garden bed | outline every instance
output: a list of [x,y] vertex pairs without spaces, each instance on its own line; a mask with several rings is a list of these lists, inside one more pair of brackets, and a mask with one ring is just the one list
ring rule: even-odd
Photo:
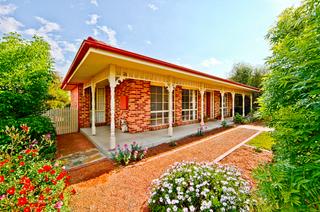
[[[111,160],[107,158],[94,162],[94,163],[83,166],[69,170],[69,174],[72,176],[71,183],[73,184],[88,180],[109,172],[118,168],[122,168],[122,166],[118,166]],[[170,151],[174,149],[204,138],[224,131],[233,128],[231,126],[224,128],[219,128],[206,132],[202,136],[198,136],[194,135],[176,141],[176,146],[172,146],[168,143],[164,143],[150,148],[149,149],[145,157],[145,158],[152,157],[159,154]],[[88,146],[84,144],[79,146]]]
[[233,152],[222,160],[221,159],[220,163],[233,165],[240,169],[242,171],[242,175],[244,179],[248,180],[250,182],[251,186],[255,186],[255,183],[252,177],[252,172],[259,164],[271,162],[272,158],[272,153],[268,151],[256,152],[255,149],[247,146],[243,146]]

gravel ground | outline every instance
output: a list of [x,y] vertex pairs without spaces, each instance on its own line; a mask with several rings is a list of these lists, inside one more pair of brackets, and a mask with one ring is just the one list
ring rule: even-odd
[[145,205],[149,195],[149,187],[152,180],[158,178],[169,166],[175,162],[186,160],[203,161],[212,161],[219,156],[228,150],[251,136],[257,132],[256,130],[241,128],[236,128],[213,136],[208,138],[205,138],[195,142],[150,158],[148,158],[136,164],[122,168],[88,181],[73,185],[77,192],[77,195],[73,196],[71,200],[71,205],[72,211],[141,211],[146,210]]
[[258,166],[260,164],[271,162],[272,158],[272,153],[269,151],[263,151],[259,153],[254,150],[255,149],[247,146],[241,146],[241,147],[233,152],[225,158],[224,159],[220,161],[220,163],[225,164],[233,165],[240,169],[242,173],[242,177],[250,182],[251,186],[255,187],[255,183],[251,176],[252,170]]

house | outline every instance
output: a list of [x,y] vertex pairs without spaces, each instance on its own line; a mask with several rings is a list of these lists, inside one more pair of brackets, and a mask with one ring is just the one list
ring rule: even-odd
[[236,111],[245,116],[252,107],[253,93],[258,92],[257,88],[214,76],[177,65],[114,47],[89,37],[81,43],[81,45],[62,84],[63,89],[71,91],[71,106],[78,109],[79,128],[87,128],[91,127],[92,135],[96,135],[96,126],[110,125],[110,149],[114,148],[116,144],[115,128],[127,127],[128,133],[136,133],[167,128],[169,137],[174,134],[174,126],[186,125],[199,122],[202,126],[206,120],[218,119],[223,120],[228,117],[233,117]]

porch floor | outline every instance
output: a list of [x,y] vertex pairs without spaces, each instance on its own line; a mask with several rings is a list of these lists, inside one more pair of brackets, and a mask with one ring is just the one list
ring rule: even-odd
[[[143,147],[151,147],[156,146],[163,143],[170,143],[168,142],[179,140],[192,135],[196,134],[200,125],[199,123],[179,126],[173,128],[173,137],[168,136],[168,132],[167,128],[159,130],[132,134],[130,133],[123,133],[120,129],[116,129],[116,144],[122,146],[125,144],[129,144],[135,141],[137,143]],[[109,155],[110,151],[109,152],[110,142],[109,140],[110,136],[110,126],[100,126],[96,128],[96,134],[94,137],[91,133],[91,128],[81,128],[81,132],[88,137],[91,142],[104,154]],[[221,127],[221,121],[209,121],[205,123],[206,128],[205,131],[209,131]],[[225,120],[229,126],[230,125],[233,124],[232,118],[226,118]]]

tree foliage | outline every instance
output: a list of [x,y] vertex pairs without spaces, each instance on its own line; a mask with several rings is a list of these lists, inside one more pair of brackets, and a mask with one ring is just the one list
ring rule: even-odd
[[252,86],[260,88],[262,84],[261,85],[263,77],[267,74],[268,71],[267,71],[266,67],[263,66],[259,67],[255,67],[249,64],[243,63],[238,63],[233,66],[229,79],[238,82]]
[[70,103],[70,95],[65,91],[60,88],[61,84],[61,78],[58,73],[55,72],[53,77],[53,82],[50,86],[49,89],[49,99],[47,102],[48,107],[51,108],[63,108],[69,105]]
[[274,148],[274,162],[257,170],[256,175],[259,182],[259,193],[273,209],[307,211],[318,211],[320,207],[320,126],[320,7],[319,0],[307,0],[299,7],[286,9],[279,17],[277,24],[271,29],[267,35],[272,47],[272,55],[266,60],[271,71],[263,83],[263,93],[260,99],[261,111],[264,115],[270,117],[270,125],[275,128],[274,137],[276,141]]
[[34,37],[31,41],[27,41],[21,38],[21,36],[17,34],[10,34],[0,39],[0,116],[2,119],[11,118],[19,118],[31,115],[37,115],[41,114],[45,111],[46,107],[45,103],[49,97],[48,90],[53,78],[52,67],[53,62],[49,53],[50,47],[44,40],[38,37]]

